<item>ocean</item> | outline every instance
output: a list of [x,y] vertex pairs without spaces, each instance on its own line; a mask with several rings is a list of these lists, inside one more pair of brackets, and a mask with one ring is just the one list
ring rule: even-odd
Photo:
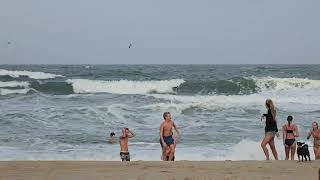
[[[159,128],[163,112],[170,111],[174,121],[182,133],[176,149],[176,160],[263,160],[264,156],[260,144],[264,134],[264,122],[260,120],[261,114],[267,112],[264,105],[266,98],[271,98],[277,107],[278,115],[278,129],[285,123],[287,115],[292,115],[300,131],[299,141],[306,141],[307,134],[313,121],[320,121],[320,65],[90,65],[0,65],[0,160],[102,160],[119,161],[119,144],[110,145],[105,142],[112,131],[119,137],[122,128],[128,127],[136,133],[136,138],[130,139],[129,148],[132,160],[160,160]],[[282,138],[276,139],[276,145],[280,158],[284,160],[284,149],[282,143]],[[313,155],[312,146],[309,152]],[[313,141],[307,141],[311,146]]]

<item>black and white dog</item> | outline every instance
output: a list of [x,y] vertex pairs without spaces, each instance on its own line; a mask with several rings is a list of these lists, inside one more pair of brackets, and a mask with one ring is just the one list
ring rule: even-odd
[[309,150],[308,149],[308,145],[303,142],[297,142],[297,153],[299,161],[300,161],[300,157],[301,155],[301,160],[303,163],[303,159],[304,157],[306,162],[307,160],[307,156],[310,162],[311,161],[310,156]]

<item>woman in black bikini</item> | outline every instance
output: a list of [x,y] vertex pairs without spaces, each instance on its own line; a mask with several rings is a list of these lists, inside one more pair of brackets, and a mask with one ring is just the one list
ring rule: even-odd
[[296,149],[296,145],[295,138],[299,136],[298,129],[298,127],[294,124],[292,123],[293,119],[293,117],[292,116],[288,116],[287,119],[288,122],[282,126],[283,136],[283,143],[285,147],[285,153],[286,157],[285,160],[289,160],[289,155],[291,150],[291,160],[294,160],[295,153]]
[[274,140],[275,135],[277,135],[277,137],[279,137],[276,119],[276,110],[274,105],[271,99],[267,99],[265,103],[265,105],[268,111],[267,110],[267,114],[263,114],[262,118],[261,116],[261,120],[262,120],[264,116],[266,118],[265,135],[263,140],[261,144],[261,146],[263,150],[266,157],[266,160],[269,160],[269,153],[267,147],[266,147],[268,143],[270,147],[274,156],[275,160],[278,160],[278,156],[275,145]]

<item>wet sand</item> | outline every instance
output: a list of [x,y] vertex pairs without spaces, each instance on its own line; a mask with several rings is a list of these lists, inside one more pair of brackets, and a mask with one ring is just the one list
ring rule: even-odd
[[127,180],[181,180],[204,180],[208,179],[227,180],[303,180],[319,180],[319,175],[320,161],[314,161],[305,163],[294,161],[208,161],[204,162],[198,161],[157,162],[145,161],[123,162],[93,161],[2,161],[0,164],[0,179],[7,180],[25,179],[40,180],[46,179],[51,180],[90,180],[94,179]]

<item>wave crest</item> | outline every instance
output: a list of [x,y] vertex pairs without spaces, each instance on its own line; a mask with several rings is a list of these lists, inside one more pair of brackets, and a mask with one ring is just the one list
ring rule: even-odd
[[0,88],[0,95],[5,96],[3,95],[16,94],[26,94],[28,93],[30,89],[12,89]]
[[174,88],[179,86],[186,81],[182,79],[163,80],[157,81],[131,81],[127,80],[113,81],[91,80],[85,79],[68,79],[66,82],[72,84],[75,93],[103,93],[126,94],[141,94],[164,93],[175,93]]
[[9,76],[15,78],[21,77],[22,76],[26,76],[32,79],[53,79],[57,77],[63,77],[62,75],[58,75],[49,73],[39,72],[25,71],[11,71],[3,69],[0,69],[0,76]]
[[28,82],[24,82],[12,81],[4,82],[0,81],[0,87],[29,87],[29,83]]
[[278,90],[278,91],[298,89],[320,89],[320,80],[315,80],[299,78],[283,78],[263,77],[260,78],[256,77],[251,77],[256,83],[257,87],[262,91],[269,90]]

